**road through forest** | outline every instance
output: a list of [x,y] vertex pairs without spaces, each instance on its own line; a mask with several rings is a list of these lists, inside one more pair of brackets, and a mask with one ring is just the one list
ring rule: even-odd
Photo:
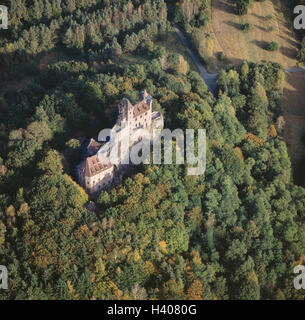
[[219,73],[212,74],[207,72],[206,68],[205,68],[201,62],[199,57],[198,56],[192,49],[188,41],[185,37],[184,35],[178,27],[174,24],[173,26],[181,41],[185,47],[187,51],[193,60],[199,71],[200,75],[207,85],[210,91],[215,95],[216,95],[217,87],[216,81],[218,74]]

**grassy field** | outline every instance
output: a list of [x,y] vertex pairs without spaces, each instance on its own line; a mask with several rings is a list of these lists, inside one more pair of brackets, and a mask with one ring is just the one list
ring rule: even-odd
[[[289,13],[281,3],[281,1],[275,0],[267,0],[263,2],[259,2],[255,1],[253,7],[249,9],[248,14],[243,16],[239,16],[234,13],[234,4],[225,0],[211,0],[212,12],[212,22],[210,28],[214,38],[214,55],[211,62],[210,71],[218,71],[224,65],[218,58],[222,52],[227,56],[228,61],[236,65],[245,60],[256,62],[263,60],[268,60],[280,63],[285,68],[290,68],[296,66],[296,56],[298,43],[292,28],[292,23],[289,17]],[[266,45],[272,41],[279,43],[279,50],[275,52],[270,52],[265,49]],[[240,25],[246,22],[253,24],[254,29],[246,32],[239,29]],[[270,30],[272,26],[273,31]]]

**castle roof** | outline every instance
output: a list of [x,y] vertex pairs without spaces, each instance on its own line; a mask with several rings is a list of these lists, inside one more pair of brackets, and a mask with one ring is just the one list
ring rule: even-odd
[[99,149],[101,147],[101,143],[98,142],[92,138],[90,141],[90,142],[87,147],[87,150],[90,155],[96,154],[96,153]]
[[146,101],[142,101],[140,102],[134,106],[133,111],[133,116],[136,117],[145,112],[149,110],[150,110],[150,105],[145,102]]
[[110,169],[113,165],[108,161],[107,163],[105,159],[102,163],[97,155],[93,155],[95,156],[88,157],[85,162],[85,174],[87,177],[91,177],[96,175],[104,171]]

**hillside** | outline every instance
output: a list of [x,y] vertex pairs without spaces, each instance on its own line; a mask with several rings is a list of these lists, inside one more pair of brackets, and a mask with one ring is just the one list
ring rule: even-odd
[[[243,16],[236,15],[234,11],[234,4],[224,0],[211,0],[212,12],[212,18],[211,29],[214,39],[214,54],[210,68],[214,71],[223,67],[223,62],[219,61],[219,55],[223,52],[230,63],[237,64],[244,60],[256,62],[263,60],[281,63],[284,68],[290,68],[296,65],[297,41],[290,21],[286,11],[280,2],[268,0],[261,2],[255,1],[253,7],[249,9],[248,14]],[[275,52],[270,52],[264,49],[266,45],[272,41],[279,43],[279,50]],[[247,22],[254,25],[254,29],[246,32],[239,29],[241,24]],[[269,27],[274,27],[273,31],[268,31]]]
[[[156,0],[82,0],[32,1],[12,0],[4,2],[9,6],[11,27],[0,40],[0,265],[7,269],[7,290],[0,290],[0,300],[134,300],[201,300],[292,300],[305,298],[304,290],[295,290],[293,269],[305,261],[305,188],[293,183],[291,164],[279,119],[283,119],[283,103],[288,125],[286,132],[293,153],[300,148],[294,144],[301,137],[304,126],[302,119],[303,72],[288,75],[284,86],[285,72],[278,63],[244,61],[241,68],[234,68],[225,58],[217,79],[218,91],[210,92],[203,63],[214,44],[204,28],[211,28],[209,0],[181,0],[169,10],[172,1]],[[162,143],[162,163],[153,163],[159,158],[153,145],[151,163],[135,165],[132,172],[126,172],[121,183],[102,188],[94,198],[87,193],[77,171],[81,162],[87,157],[88,141],[102,130],[113,126],[118,114],[118,103],[125,97],[132,104],[139,102],[139,93],[145,89],[151,96],[149,110],[162,112],[165,126],[175,137],[172,148]],[[253,59],[234,47],[235,43],[250,50],[249,46],[233,36],[247,37],[245,33],[223,30],[226,39],[218,39],[219,43],[227,46],[237,58],[233,61],[261,59],[258,49],[254,46]],[[142,135],[130,152],[144,158],[146,136]],[[206,159],[206,171],[198,175],[189,175],[190,167],[201,167],[200,158]],[[85,179],[94,175],[92,184],[101,186],[99,177],[90,170],[85,170]],[[175,160],[179,150],[187,156],[184,163],[179,165]],[[181,147],[176,129],[186,134],[186,144]],[[285,58],[285,43],[274,57]],[[164,161],[171,150],[174,164]],[[191,54],[189,49],[197,50],[203,61]],[[140,120],[133,132],[142,134]],[[195,134],[194,144],[188,139],[191,129]],[[206,129],[206,138],[202,142],[199,133]],[[256,9],[271,2],[255,3]],[[257,16],[269,14],[261,9]],[[94,171],[98,171],[99,163],[94,163]],[[230,19],[235,23],[236,16],[231,14]],[[262,35],[254,40],[262,41]],[[287,58],[286,68],[291,66]],[[179,25],[180,34],[174,26]]]

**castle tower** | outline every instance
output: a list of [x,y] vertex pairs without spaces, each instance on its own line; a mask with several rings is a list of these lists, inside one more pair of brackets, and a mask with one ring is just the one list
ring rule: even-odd
[[127,98],[123,98],[121,102],[120,102],[118,106],[119,110],[119,120],[121,123],[121,127],[124,123],[127,125],[132,125],[133,121],[133,107],[129,100]]
[[150,106],[150,112],[152,112],[152,96],[149,94],[148,93],[146,90],[146,89],[140,92],[140,100],[144,102]]

